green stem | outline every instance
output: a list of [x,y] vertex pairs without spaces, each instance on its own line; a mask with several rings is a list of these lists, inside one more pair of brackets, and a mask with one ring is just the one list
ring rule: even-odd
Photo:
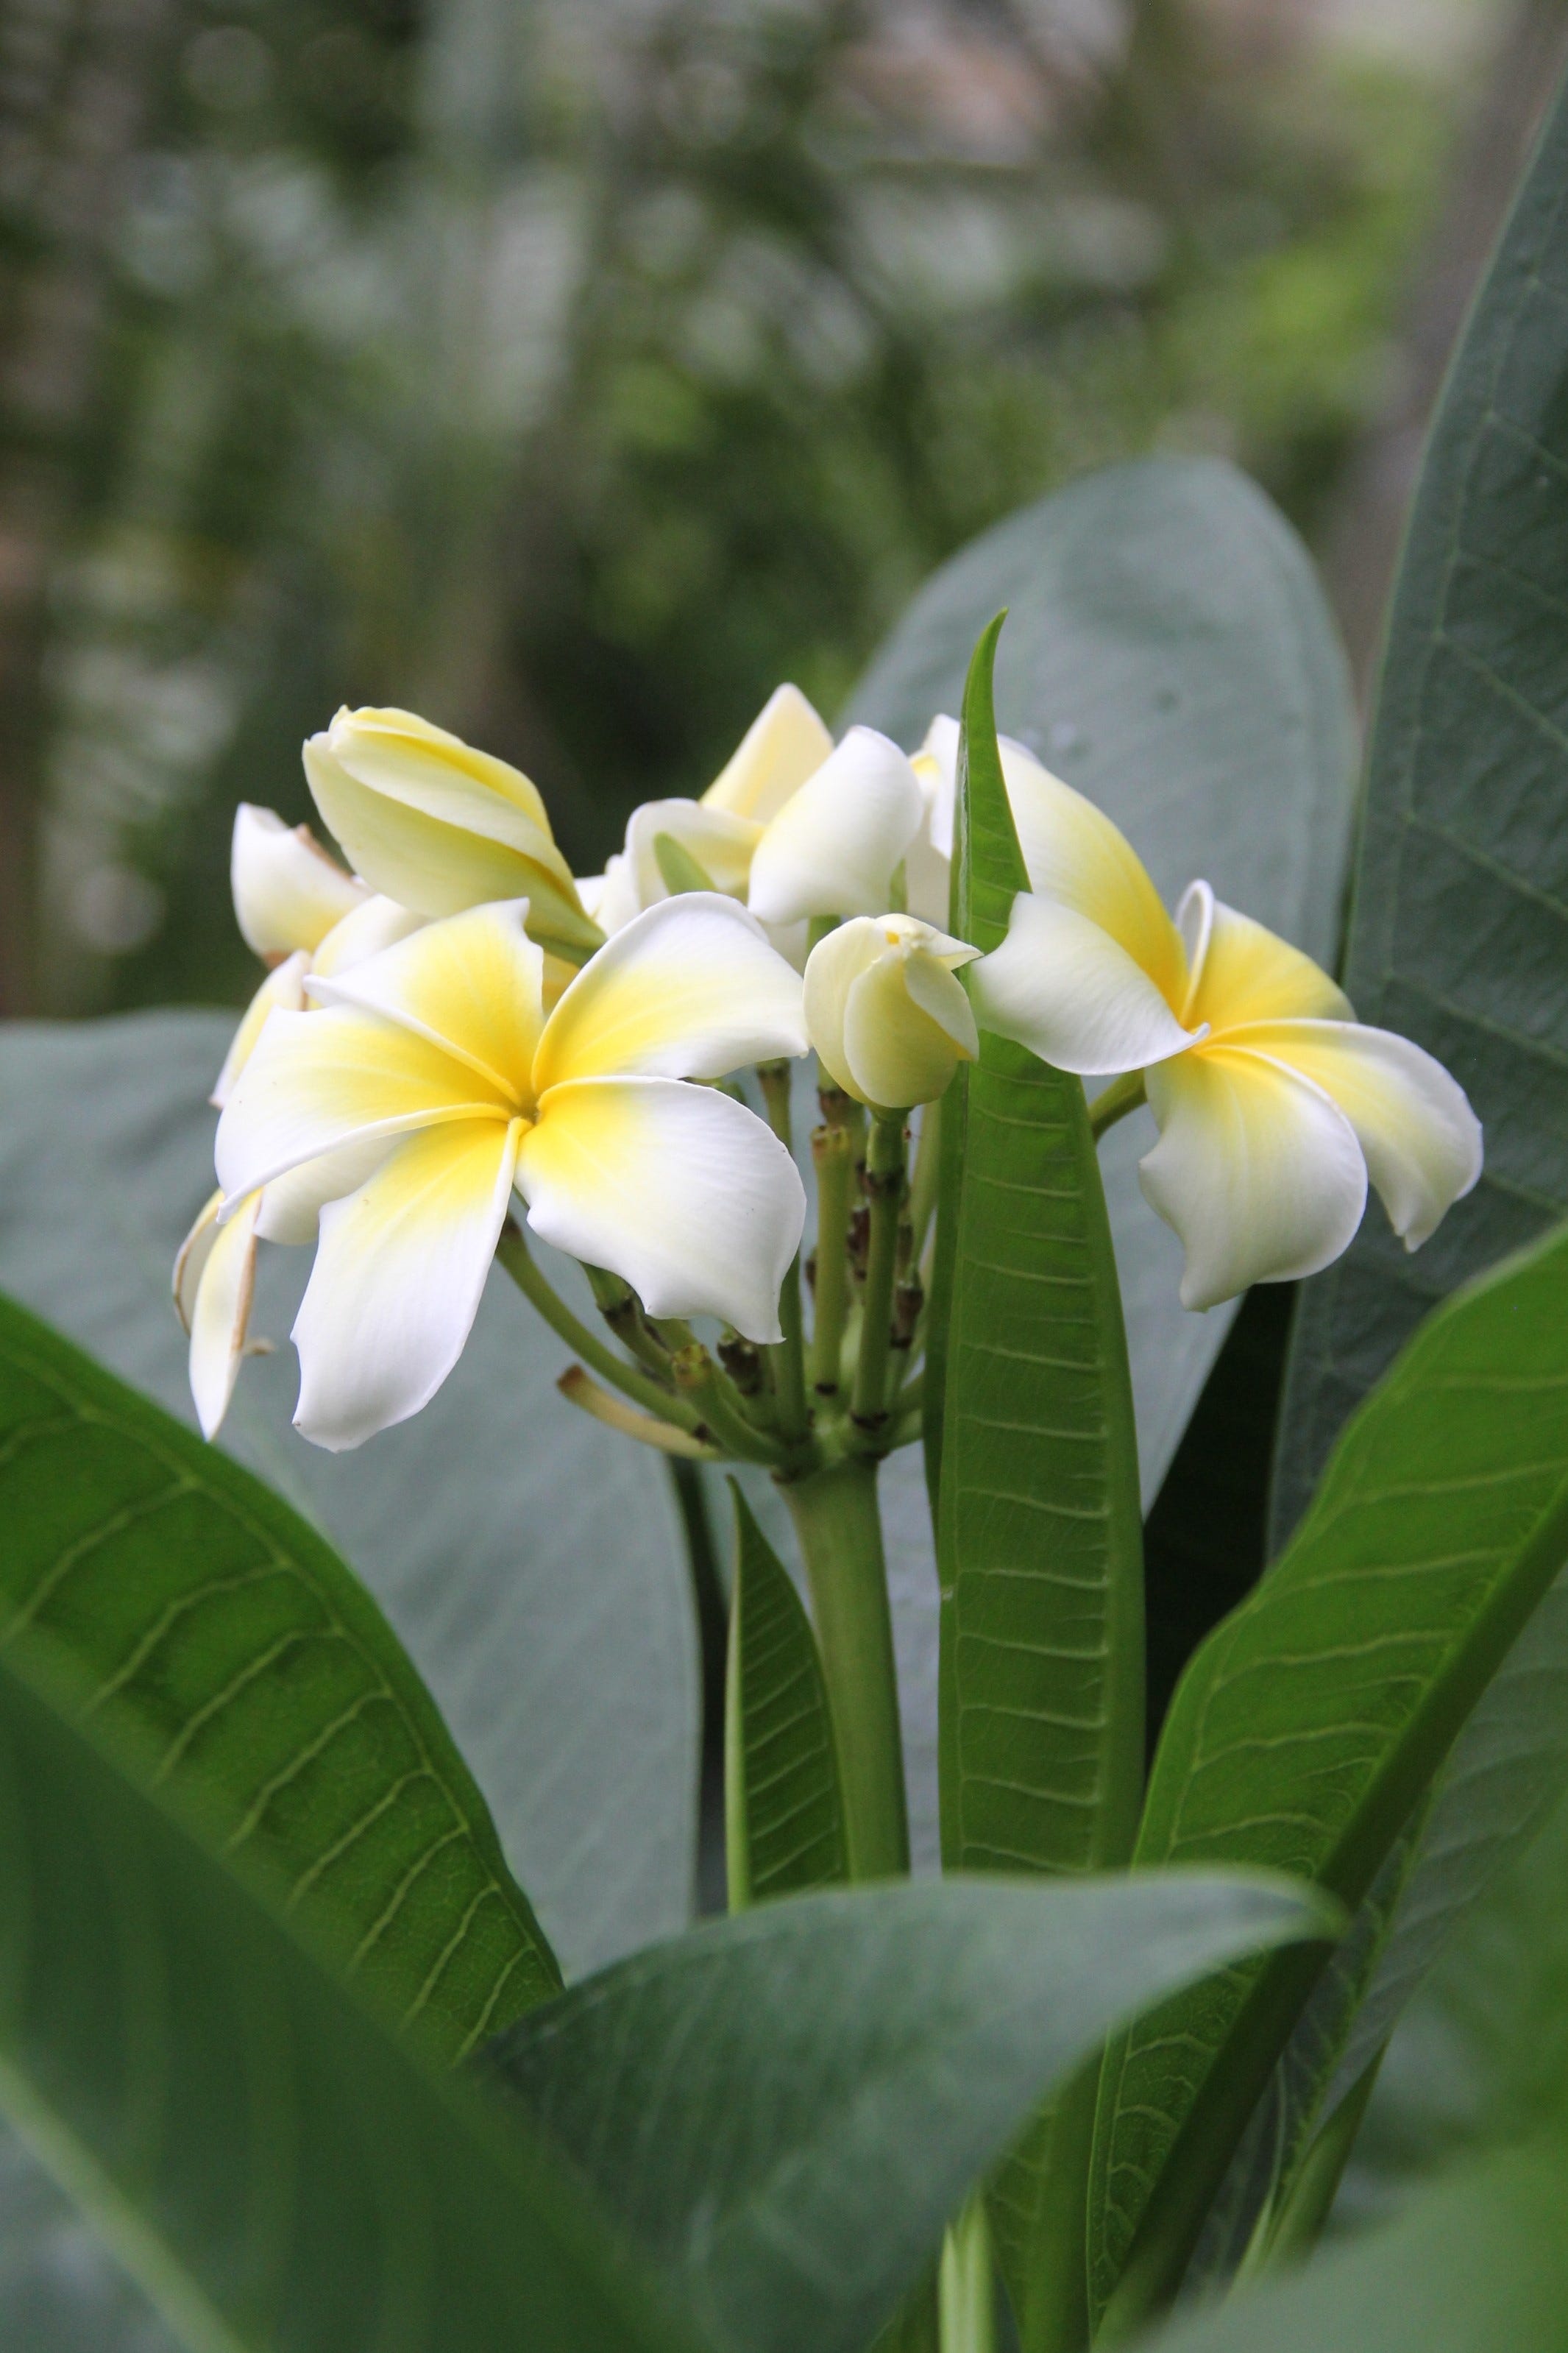
[[1096,1142],[1114,1124],[1146,1102],[1145,1072],[1141,1070],[1117,1077],[1089,1104],[1089,1116],[1091,1134]]
[[819,1126],[812,1135],[812,1154],[816,1179],[818,1208],[815,1324],[811,1348],[810,1373],[813,1388],[823,1396],[836,1393],[840,1382],[842,1345],[849,1302],[849,1278],[846,1242],[855,1179],[851,1135],[843,1126]]
[[[804,1330],[800,1293],[800,1268],[798,1252],[784,1276],[780,1293],[779,1316],[784,1340],[771,1349],[780,1430],[786,1440],[799,1442],[810,1433],[810,1419],[806,1391]],[[770,1127],[786,1150],[792,1150],[791,1083],[790,1063],[781,1060],[756,1066]]]
[[995,2297],[991,2243],[983,2191],[973,2192],[945,2236],[939,2276],[939,2324],[941,2353],[995,2353]]
[[521,1229],[509,1222],[497,1245],[498,1261],[545,1321],[575,1354],[605,1381],[653,1414],[697,1435],[703,1433],[701,1417],[680,1398],[618,1357],[610,1347],[585,1327],[552,1290],[531,1257]]
[[868,1436],[879,1435],[887,1418],[888,1371],[891,1345],[892,1298],[897,1268],[899,1219],[904,1184],[904,1114],[875,1114],[868,1137],[866,1182],[869,1203],[869,1233],[862,1326],[852,1395],[852,1416],[858,1428]]
[[695,1342],[680,1350],[672,1362],[678,1390],[698,1415],[701,1425],[722,1452],[734,1459],[762,1462],[776,1467],[784,1459],[780,1445],[749,1420],[733,1386],[702,1344]]
[[852,1880],[902,1875],[909,1868],[908,1828],[896,1676],[875,1463],[847,1460],[782,1484],[806,1567],[840,1772]]

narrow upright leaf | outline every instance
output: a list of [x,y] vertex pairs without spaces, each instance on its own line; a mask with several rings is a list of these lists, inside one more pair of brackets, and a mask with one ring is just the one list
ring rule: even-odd
[[[1250,1862],[1311,1877],[1351,1907],[1361,1903],[1489,1682],[1568,1556],[1568,1229],[1438,1311],[1346,1431],[1308,1518],[1280,1564],[1199,1651],[1177,1692],[1155,1761],[1137,1854],[1140,1863]],[[1142,2022],[1110,2056],[1102,2077],[1092,2197],[1092,2284],[1100,2306],[1116,2295],[1119,2320],[1131,2321],[1173,2289],[1249,2113],[1310,1990],[1315,1970],[1299,1963],[1234,1974]]]
[[830,1714],[812,1626],[791,1578],[763,1534],[737,1482],[731,1480],[738,1535],[726,1686],[725,1782],[730,1907],[732,1911],[782,1894],[843,1882],[848,1876],[841,1799]]
[[1450,375],[1420,481],[1394,603],[1354,885],[1344,983],[1361,1018],[1405,1032],[1445,1060],[1467,1088],[1486,1130],[1487,1166],[1479,1185],[1416,1255],[1407,1254],[1374,1213],[1347,1256],[1304,1288],[1292,1348],[1275,1484],[1275,1546],[1299,1519],[1338,1430],[1431,1304],[1568,1209],[1568,94],[1551,116]]
[[259,1879],[344,1973],[430,2049],[451,2055],[560,1987],[560,1972],[526,1901],[508,1873],[485,1805],[424,1687],[374,1603],[321,1539],[260,1483],[10,1302],[0,1305],[0,1660],[43,1656],[85,1722],[126,1728],[145,1746],[154,1778],[199,1805],[227,1855]]
[[[961,1071],[945,1110],[934,1316],[946,1318],[930,1385],[929,1454],[940,1454],[937,1545],[942,1601],[939,1750],[943,1856],[950,1870],[1087,1871],[1124,1861],[1131,1848],[1142,1784],[1143,1739],[1142,1544],[1136,1438],[1116,1269],[1081,1082],[1047,1067],[1023,1048],[983,1032],[979,1061]],[[1041,2295],[1058,2300],[1082,2262],[1080,2190],[1092,2099],[1090,2083],[1037,2126],[1000,2181],[993,2212],[998,2252],[1031,2353],[1032,2307]],[[1027,885],[1003,780],[991,700],[996,621],[976,649],[965,693],[953,860],[952,929],[987,951],[1004,937],[1014,895]]]
[[0,1649],[0,2109],[82,2208],[192,2353],[698,2353],[699,2341],[522,2121],[490,2115],[448,2070],[437,2074],[379,2023],[215,1852],[186,1814],[190,1787],[156,1779],[160,1748],[121,1712],[82,1716],[79,1690],[60,1687],[42,1642]]

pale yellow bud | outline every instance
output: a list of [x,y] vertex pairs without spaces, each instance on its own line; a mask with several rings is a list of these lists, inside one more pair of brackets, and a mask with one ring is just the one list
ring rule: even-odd
[[814,950],[805,970],[805,1003],[807,1031],[823,1066],[838,1085],[858,1101],[879,1110],[895,1110],[934,1100],[945,1092],[959,1061],[974,1059],[979,1048],[974,1018],[956,970],[978,952],[913,916],[895,913],[851,920],[829,934]]

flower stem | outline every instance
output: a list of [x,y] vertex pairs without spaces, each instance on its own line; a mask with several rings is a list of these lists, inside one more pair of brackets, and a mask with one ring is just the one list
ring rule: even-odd
[[[810,1420],[806,1392],[804,1332],[800,1292],[800,1265],[798,1252],[785,1273],[780,1293],[779,1317],[784,1339],[772,1349],[780,1433],[787,1440],[797,1442],[809,1435]],[[771,1129],[787,1151],[792,1149],[791,1079],[790,1063],[782,1060],[757,1065],[757,1073]]]
[[581,1365],[572,1365],[559,1377],[555,1386],[565,1398],[605,1425],[668,1455],[689,1460],[715,1461],[722,1460],[717,1450],[675,1424],[666,1416],[655,1418],[601,1388]]
[[939,2275],[939,2327],[941,2353],[996,2353],[995,2295],[990,2234],[983,2190],[973,2191],[945,2234]]
[[818,1216],[815,1321],[809,1369],[814,1388],[825,1397],[837,1391],[840,1380],[842,1344],[849,1301],[847,1240],[854,1180],[853,1142],[844,1126],[822,1125],[812,1134],[812,1153],[817,1185]]
[[1096,1142],[1113,1125],[1146,1102],[1145,1072],[1141,1070],[1117,1077],[1089,1104],[1089,1115],[1091,1133]]
[[877,1114],[870,1124],[865,1179],[869,1203],[869,1227],[863,1323],[852,1395],[852,1416],[862,1434],[874,1439],[887,1419],[886,1396],[891,1341],[892,1298],[897,1267],[899,1224],[905,1170],[903,1113]]
[[748,1420],[737,1392],[704,1345],[695,1342],[679,1351],[672,1363],[678,1391],[700,1415],[700,1424],[722,1453],[731,1458],[777,1465],[785,1458],[779,1443]]
[[532,1260],[521,1227],[509,1221],[498,1242],[496,1258],[550,1326],[581,1359],[605,1381],[653,1414],[700,1437],[703,1426],[699,1413],[669,1391],[616,1356],[613,1350],[584,1325],[550,1286]]
[[908,1829],[896,1674],[874,1461],[846,1461],[781,1483],[805,1562],[840,1772],[851,1878],[857,1880],[902,1874],[909,1869]]

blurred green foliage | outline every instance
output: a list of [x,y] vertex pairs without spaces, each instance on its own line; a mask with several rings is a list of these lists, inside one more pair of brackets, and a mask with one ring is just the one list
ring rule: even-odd
[[10,1003],[64,1010],[239,993],[250,980],[224,888],[231,807],[241,797],[306,814],[297,744],[342,701],[411,703],[532,772],[581,870],[599,864],[636,799],[702,787],[773,683],[792,676],[829,712],[920,579],[951,549],[1015,504],[1091,466],[1156,445],[1226,448],[1312,531],[1352,439],[1384,396],[1397,290],[1437,188],[1462,80],[1452,58],[1312,37],[1294,0],[11,0],[0,29],[0,841]]

